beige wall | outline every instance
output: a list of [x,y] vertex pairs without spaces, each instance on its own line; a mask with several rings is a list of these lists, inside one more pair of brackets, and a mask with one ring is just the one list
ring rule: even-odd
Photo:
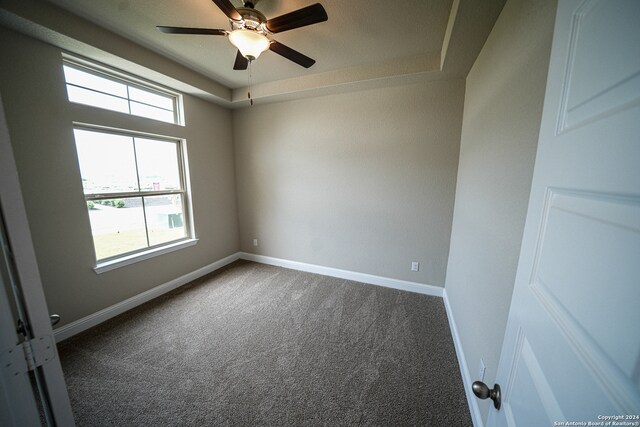
[[[467,79],[463,80],[442,80],[256,106],[232,112],[190,96],[185,97],[187,127],[146,123],[144,131],[187,138],[198,245],[99,275],[95,273],[90,227],[85,208],[72,133],[72,121],[104,124],[127,129],[135,118],[67,103],[59,49],[0,27],[0,85],[49,310],[62,315],[64,325],[187,273],[240,250],[280,258],[411,281],[446,287],[472,377],[482,356],[487,364],[487,383],[491,383],[495,375],[507,317],[527,204],[546,77],[555,1],[509,0]],[[422,267],[418,273],[409,272],[410,261],[419,261]],[[153,59],[146,58],[145,66],[153,67]],[[489,403],[481,402],[484,417]],[[253,247],[252,239],[259,239],[259,247]]]
[[[446,289],[457,325],[471,378],[476,381],[480,357],[484,358],[487,367],[485,382],[493,385],[499,359],[511,298],[528,201],[546,81],[555,12],[555,0],[508,0],[485,45],[467,78],[451,247],[446,283]],[[490,402],[480,401],[483,418],[487,415]]]
[[[233,130],[236,149],[237,188],[240,224],[241,250],[262,255],[439,286],[444,285],[450,235],[465,83],[461,80],[436,81],[245,108],[233,112]],[[421,269],[416,273],[410,271],[411,261],[420,261]],[[259,247],[253,247],[252,238],[259,239]]]
[[[230,255],[238,251],[238,234],[234,175],[231,111],[190,96],[184,98],[186,127],[130,117],[113,112],[67,103],[61,64],[61,53],[59,49],[0,27],[0,53],[3,59],[0,69],[0,86],[39,267],[50,312],[62,315],[62,325],[81,318]],[[197,245],[98,275],[92,270],[95,264],[89,220],[86,211],[72,131],[72,121],[106,125],[124,129],[138,129],[152,133],[186,138],[191,179]]]

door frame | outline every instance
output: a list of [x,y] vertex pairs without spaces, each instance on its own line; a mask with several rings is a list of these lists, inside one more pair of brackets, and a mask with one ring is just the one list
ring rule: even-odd
[[[59,359],[35,254],[20,185],[18,173],[12,148],[1,95],[0,93],[0,207],[13,257],[13,263],[17,284],[22,294],[23,306],[27,318],[23,320],[32,336],[50,343],[49,354],[53,356],[37,367],[43,379],[41,386],[41,394],[46,398],[54,425],[67,426],[75,425],[65,382]],[[25,382],[7,382],[8,390],[2,396],[5,400],[2,405],[10,410],[19,420],[24,418],[33,419],[33,406],[25,403]],[[0,328],[3,338],[2,342],[9,342],[12,338],[17,345],[16,332],[10,327]],[[8,297],[3,289],[3,301],[7,303]],[[7,337],[8,332],[12,332],[13,337]],[[31,388],[32,398],[36,392]],[[40,419],[37,412],[36,419]]]

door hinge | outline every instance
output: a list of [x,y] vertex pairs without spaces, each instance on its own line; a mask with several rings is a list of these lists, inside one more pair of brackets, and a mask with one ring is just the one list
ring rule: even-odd
[[55,350],[53,340],[49,334],[44,336],[36,337],[31,340],[26,340],[12,348],[6,351],[2,355],[2,367],[11,375],[18,375],[23,374],[47,363],[55,358]]

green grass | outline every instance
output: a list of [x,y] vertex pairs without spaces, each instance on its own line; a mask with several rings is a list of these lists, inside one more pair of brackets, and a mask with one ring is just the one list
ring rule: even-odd
[[[128,230],[119,232],[106,234],[93,235],[97,259],[100,260],[122,254],[146,248],[147,244],[145,230]],[[149,230],[149,237],[151,246],[179,239],[185,237],[185,233],[182,227],[171,229]]]

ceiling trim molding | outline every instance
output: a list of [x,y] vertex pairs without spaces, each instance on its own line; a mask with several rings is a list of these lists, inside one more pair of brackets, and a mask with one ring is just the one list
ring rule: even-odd
[[15,31],[22,33],[75,54],[116,67],[133,74],[141,74],[147,78],[185,93],[200,97],[220,105],[228,106],[231,100],[231,89],[170,59],[56,6],[46,2],[33,0],[22,0],[18,1],[0,0],[0,24]]
[[455,14],[451,14],[447,30],[450,34],[444,38],[447,42],[446,55],[443,54],[441,68],[443,73],[455,75],[466,78],[490,33],[507,0],[459,0]]
[[442,46],[440,58],[440,70],[442,70],[445,60],[452,34],[459,7],[460,0],[453,0],[452,6],[449,17]]
[[[440,69],[440,52],[435,52],[430,55],[421,55],[382,63],[365,65],[282,80],[258,84],[251,87],[251,92],[254,102],[264,103],[296,97],[305,97],[367,89],[388,85],[412,83],[427,76],[439,73]],[[248,86],[232,90],[232,97],[231,101],[234,107],[248,105]]]
[[[0,0],[0,25],[55,46],[63,50],[149,79],[183,93],[195,96],[227,108],[242,108],[250,105],[247,98],[248,86],[232,89],[180,63],[53,4],[42,0]],[[472,66],[504,5],[505,0],[453,0],[441,50],[379,63],[367,64],[297,77],[252,85],[251,92],[254,102],[265,103],[414,83],[422,81],[465,78]]]

